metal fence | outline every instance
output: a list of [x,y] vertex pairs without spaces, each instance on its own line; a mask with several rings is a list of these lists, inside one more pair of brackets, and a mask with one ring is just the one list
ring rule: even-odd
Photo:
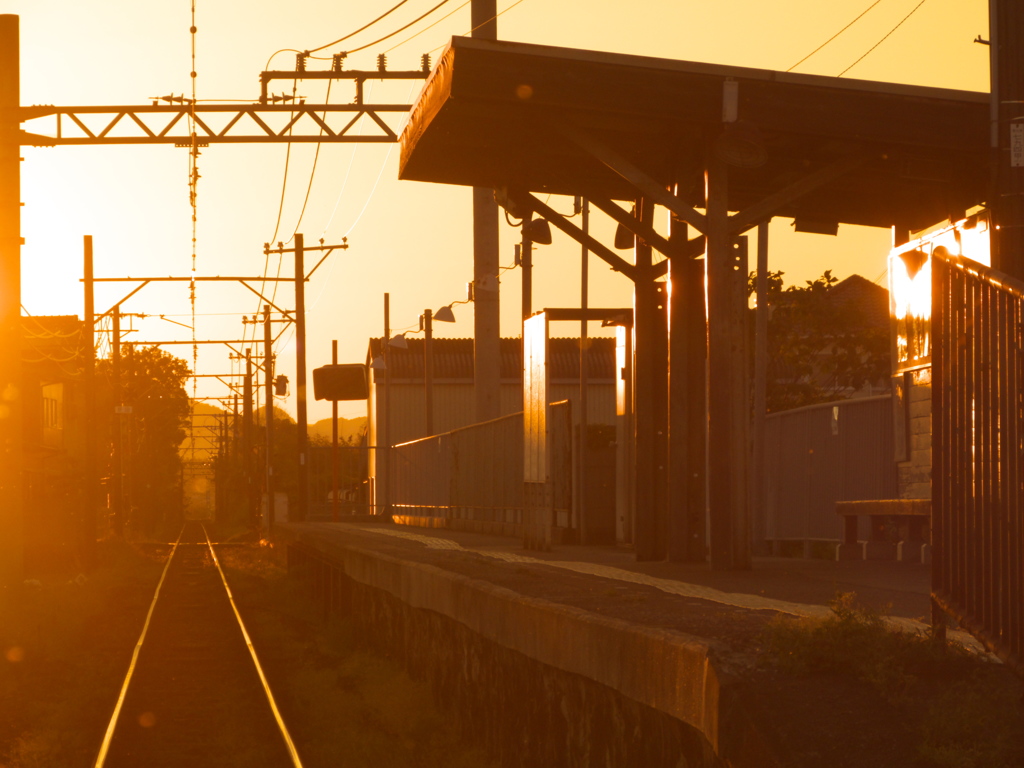
[[766,420],[764,485],[760,497],[762,513],[757,527],[767,542],[800,541],[839,541],[842,536],[842,523],[835,511],[836,501],[898,498],[896,465],[894,455],[892,400],[886,395],[810,406],[769,415]]
[[1024,395],[1024,360],[1022,354],[1024,284],[1000,273],[957,259],[933,258],[932,358],[933,392],[933,516],[932,595],[938,604],[957,618],[1007,662],[1022,670],[1024,660],[1024,517],[1021,464],[1024,441],[1021,424]]
[[[524,490],[523,473],[523,416],[521,412],[393,447],[391,499],[394,512],[398,514],[492,523],[509,533],[518,535],[523,521]],[[550,484],[552,505],[552,524],[568,524],[571,504],[572,450],[571,414],[568,402],[551,405],[549,413]]]

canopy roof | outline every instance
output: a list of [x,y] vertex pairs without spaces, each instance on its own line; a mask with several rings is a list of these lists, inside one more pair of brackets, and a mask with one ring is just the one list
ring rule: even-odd
[[723,84],[736,81],[739,121],[759,131],[768,157],[761,167],[729,169],[729,209],[742,210],[828,166],[862,158],[853,168],[798,198],[784,201],[771,214],[818,221],[921,229],[985,201],[988,176],[988,94],[919,87],[506,42],[454,37],[426,84],[403,133],[400,175],[402,179],[633,200],[637,190],[570,137],[581,132],[618,154],[663,186],[679,183],[678,195],[692,207],[703,207],[706,150],[723,129]]

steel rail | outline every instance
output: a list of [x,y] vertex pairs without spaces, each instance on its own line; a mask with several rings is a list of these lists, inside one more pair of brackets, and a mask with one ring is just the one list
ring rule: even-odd
[[248,632],[233,597],[225,575],[215,551],[204,526],[202,526],[205,538],[215,565],[217,569],[246,644],[251,656],[276,722],[283,737],[295,768],[302,768],[302,764],[293,741],[278,708]]
[[109,723],[104,735],[98,755],[94,764],[95,768],[103,768],[118,720],[120,716],[129,685],[135,670],[140,651],[147,634],[155,607],[170,566],[184,531],[184,525],[177,540],[173,545],[157,586],[146,617],[142,631],[133,651],[132,657]]

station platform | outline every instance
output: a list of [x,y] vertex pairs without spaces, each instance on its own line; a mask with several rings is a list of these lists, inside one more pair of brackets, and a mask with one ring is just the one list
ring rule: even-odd
[[472,563],[487,567],[479,576],[514,585],[533,596],[557,600],[567,596],[551,579],[527,578],[528,573],[592,578],[590,592],[606,589],[646,588],[670,596],[701,600],[726,607],[778,612],[798,616],[827,615],[829,603],[842,593],[855,593],[857,602],[883,612],[905,628],[926,631],[930,622],[929,565],[891,561],[858,561],[779,557],[754,557],[750,571],[715,571],[705,564],[691,564],[662,561],[638,562],[630,549],[609,546],[555,545],[549,552],[524,549],[519,539],[448,529],[432,529],[379,522],[310,522],[285,524],[288,537],[301,533],[314,539],[356,541],[390,553],[458,571],[472,570]]
[[[846,734],[822,732],[819,744],[807,735],[822,730],[802,727],[813,712],[791,717],[779,715],[779,691],[788,689],[776,679],[767,688],[760,660],[766,630],[779,616],[822,617],[831,614],[830,604],[841,594],[855,593],[855,602],[881,611],[891,625],[910,632],[929,632],[929,566],[917,563],[756,558],[748,571],[712,571],[707,565],[637,561],[630,549],[558,544],[549,551],[524,550],[520,540],[472,532],[407,526],[364,518],[358,521],[287,523],[275,527],[274,546],[311,553],[331,574],[318,580],[333,584],[339,573],[377,597],[363,598],[375,624],[371,631],[401,635],[387,642],[398,653],[425,654],[409,663],[425,670],[447,669],[437,677],[443,685],[475,671],[476,658],[492,669],[492,689],[507,691],[498,709],[505,720],[523,702],[531,702],[519,718],[531,717],[530,708],[552,706],[552,718],[571,700],[580,706],[568,722],[599,720],[610,715],[586,710],[610,690],[616,698],[615,711],[633,707],[636,717],[654,717],[644,733],[671,734],[678,722],[698,733],[714,758],[686,757],[693,765],[796,766],[820,764],[821,754],[843,754],[850,759],[830,765],[882,765],[873,746],[859,747],[859,726]],[[624,736],[607,745],[610,765],[662,764]],[[570,748],[560,736],[533,754],[534,764],[558,765],[556,756]],[[830,689],[815,694],[836,697],[817,709],[848,707],[847,693],[834,683]],[[484,641],[465,658],[453,660],[451,647],[474,643]],[[964,633],[949,632],[950,638],[981,651],[981,646]],[[529,692],[507,694],[532,675],[539,680]],[[447,693],[458,698],[476,679],[465,678]],[[794,687],[791,705],[807,707],[808,698]],[[513,734],[504,749],[520,749]],[[486,698],[469,708],[487,710]],[[801,746],[801,756],[793,752],[794,738]],[[573,691],[553,698],[550,690]]]

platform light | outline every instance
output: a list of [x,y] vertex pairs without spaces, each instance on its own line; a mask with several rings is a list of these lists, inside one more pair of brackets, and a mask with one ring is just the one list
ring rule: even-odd
[[547,245],[552,243],[552,236],[549,223],[544,219],[533,219],[523,225],[523,235],[524,239],[529,239],[532,243],[542,245]]
[[454,302],[452,304],[446,305],[440,308],[433,313],[433,320],[443,322],[447,322],[452,323],[457,322],[452,309]]

